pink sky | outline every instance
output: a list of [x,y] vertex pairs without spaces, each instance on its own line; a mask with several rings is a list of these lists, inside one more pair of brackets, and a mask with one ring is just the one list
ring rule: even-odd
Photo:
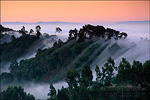
[[149,20],[149,1],[1,1],[1,21],[4,22],[16,22],[14,21],[29,22],[48,21],[55,21],[74,22],[94,22],[92,23],[101,22],[110,22],[129,21],[142,21]]

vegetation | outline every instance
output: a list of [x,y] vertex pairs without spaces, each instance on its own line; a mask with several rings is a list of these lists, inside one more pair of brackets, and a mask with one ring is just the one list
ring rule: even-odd
[[[63,86],[60,90],[58,88],[58,93],[54,92],[54,96],[52,96],[46,100],[147,100],[149,99],[150,91],[149,92],[150,87],[149,78],[147,81],[147,77],[139,77],[139,73],[138,75],[137,72],[140,66],[141,70],[140,72],[143,76],[146,72],[146,75],[150,75],[149,71],[144,72],[146,71],[143,70],[150,68],[150,60],[147,60],[143,65],[138,61],[134,61],[132,67],[130,67],[130,65],[128,61],[124,58],[122,58],[122,60],[119,65],[119,66],[116,67],[114,66],[115,64],[114,60],[110,57],[107,61],[102,68],[102,72],[97,65],[95,69],[97,78],[96,77],[96,81],[92,81],[93,77],[92,72],[89,65],[85,65],[83,66],[81,74],[79,74],[76,70],[72,69],[68,70],[66,78],[66,82],[68,83],[68,88],[64,88]],[[55,91],[54,87],[51,88],[52,84],[50,84],[50,90],[52,94],[53,92],[54,91]],[[118,70],[118,73],[115,77],[114,74],[113,75],[114,70]],[[130,71],[127,73],[132,73],[127,76],[126,71]],[[112,84],[117,84],[117,86],[112,86],[114,85]],[[126,86],[128,85],[132,85],[130,87]],[[116,80],[117,81],[112,80],[115,78]],[[135,81],[136,79],[136,83]]]
[[[93,81],[93,75],[89,65],[85,64],[82,68],[82,69],[81,73],[80,73],[74,69],[69,69],[67,73],[66,80],[67,84],[68,82],[68,87],[65,88],[63,87],[56,92],[56,90],[53,85],[54,84],[50,84],[50,90],[47,96],[51,96],[46,100],[125,100],[123,99],[130,100],[147,100],[149,99],[150,91],[150,84],[149,79],[147,75],[150,75],[150,71],[148,70],[150,67],[150,60],[148,60],[143,64],[142,64],[138,61],[133,61],[133,63],[131,66],[129,63],[125,58],[122,58],[122,60],[119,65],[115,67],[114,68],[115,64],[114,60],[110,57],[104,65],[101,70],[101,72],[98,66],[95,67],[96,75],[97,76],[96,81]],[[33,95],[25,93],[23,88],[22,87],[18,87],[14,86],[16,87],[8,87],[7,89],[0,93],[0,96],[1,100],[33,100],[35,99]],[[141,69],[140,73],[144,76],[139,77],[139,74],[136,73],[139,71],[139,67]],[[114,70],[116,70],[117,68],[117,72],[118,72],[116,76],[113,75]],[[127,76],[124,72],[129,71],[128,73],[132,73]],[[137,81],[135,83],[135,80],[139,80]],[[113,85],[116,84],[118,85]]]
[[1,57],[0,62],[5,61],[10,61],[15,60],[20,57],[25,53],[26,53],[29,48],[31,48],[32,44],[38,39],[40,39],[36,36],[32,35],[26,35],[28,34],[24,35],[18,38],[15,38],[12,34],[12,41],[7,43],[5,41],[5,43],[0,45],[0,47]]
[[8,31],[13,31],[15,30],[8,28],[3,27],[5,26],[0,25],[0,30],[1,32]]
[[8,28],[3,27],[5,26],[0,25],[0,38],[1,38],[5,35],[7,34],[2,34],[2,32],[10,31],[14,31],[15,30]]
[[[96,37],[104,38],[106,41],[112,38],[116,40],[123,37],[126,38],[127,34],[123,32],[121,33],[118,31],[108,28],[106,29],[102,26],[84,25],[79,31],[76,29],[69,31],[69,36],[67,42],[63,42],[59,39],[58,41],[53,44],[53,47],[42,50],[40,49],[38,50],[35,58],[28,59],[17,62],[17,58],[22,56],[29,48],[31,48],[33,43],[40,38],[41,32],[40,33],[41,28],[38,24],[36,27],[36,35],[28,35],[23,25],[22,29],[18,32],[22,33],[22,37],[16,38],[15,36],[11,36],[12,41],[8,43],[1,44],[0,53],[1,51],[1,58],[0,62],[5,61],[11,61],[9,68],[11,73],[2,73],[0,76],[2,84],[8,84],[12,83],[16,81],[21,82],[25,81],[36,82],[43,82],[48,81],[54,82],[53,77],[59,74],[58,81],[65,73],[66,77],[65,80],[68,85],[67,89],[63,87],[56,92],[56,90],[52,84],[50,84],[50,90],[48,94],[49,97],[48,100],[125,100],[123,99],[132,100],[148,100],[150,93],[150,78],[149,80],[150,72],[150,60],[148,60],[143,64],[138,61],[133,61],[133,64],[130,64],[124,57],[118,66],[116,66],[114,61],[110,56],[107,61],[104,65],[100,67],[96,65],[95,71],[96,73],[96,81],[93,81],[93,76],[92,71],[89,66],[96,57],[106,48],[107,44],[106,44],[99,49],[102,44],[94,42],[93,38],[98,38]],[[16,87],[9,87],[4,91],[0,94],[2,100],[33,100],[35,99],[33,95],[28,94],[24,92],[23,88],[14,86]],[[119,45],[116,43],[107,50],[111,51],[114,49],[119,48]],[[34,32],[30,29],[30,33]],[[68,70],[66,74],[65,70]],[[81,70],[78,68],[81,67]]]
[[0,99],[3,100],[35,100],[35,97],[33,95],[29,94],[28,95],[25,91],[24,93],[24,89],[20,86],[19,87],[15,86],[14,87],[10,86],[6,89],[8,90],[4,90],[4,91],[0,93]]
[[47,81],[47,77],[49,77],[49,75],[53,75],[58,74],[56,73],[53,74],[53,72],[57,70],[64,69],[65,67],[63,66],[66,66],[73,61],[76,56],[77,56],[86,48],[92,43],[90,42],[83,42],[78,44],[74,43],[71,44],[67,46],[61,47],[65,44],[60,40],[59,39],[58,43],[56,42],[53,47],[48,49],[42,50],[38,50],[38,52],[35,58],[33,58],[25,60],[21,60],[19,64],[15,61],[12,62],[10,66],[10,70],[13,77],[19,81],[23,80],[34,81],[43,81],[45,76]]
[[[8,42],[6,42],[0,45],[0,47],[1,57],[0,62],[4,61],[4,62],[17,60],[19,57],[23,56],[24,53],[28,52],[29,49],[32,48],[33,45],[31,44],[35,43],[36,40],[40,39],[41,32],[40,34],[40,32],[41,28],[38,24],[38,26],[36,26],[36,33],[37,31],[36,35],[29,35],[33,32],[35,32],[31,29],[29,33],[30,34],[26,34],[29,32],[26,31],[24,26],[20,29],[22,30],[17,31],[21,34],[23,35],[17,38],[13,35],[11,37],[11,42],[6,43]],[[13,30],[8,28],[4,28],[1,24],[0,27],[1,32],[2,32],[5,31],[15,31]],[[0,38],[5,35],[10,35],[8,34],[3,34],[1,33],[0,36]]]
[[106,38],[108,40],[112,38],[116,39],[114,40],[119,40],[117,39],[124,37],[125,39],[128,35],[125,33],[124,32],[120,33],[121,32],[108,28],[106,29],[102,26],[98,26],[100,25],[94,26],[89,24],[84,26],[78,31],[76,28],[73,30],[72,29],[69,31],[69,35],[68,40],[77,39],[78,36],[78,39],[79,37],[78,42],[83,42],[85,39],[95,37],[99,37]]

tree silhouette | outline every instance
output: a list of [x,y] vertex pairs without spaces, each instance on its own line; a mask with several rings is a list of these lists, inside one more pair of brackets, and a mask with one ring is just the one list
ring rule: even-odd
[[57,27],[56,28],[56,32],[55,33],[59,32],[57,33],[59,33],[63,30],[61,28]]
[[38,24],[38,26],[36,26],[36,30],[37,34],[36,34],[38,38],[41,34],[40,32],[41,28]]
[[104,67],[102,67],[102,73],[103,77],[102,75],[102,81],[103,79],[106,86],[112,85],[111,84],[111,80],[114,74],[114,70],[116,69],[114,60],[110,57],[106,60],[108,61],[104,64]]
[[120,37],[121,39],[123,35],[125,39],[128,35],[126,34],[128,33],[123,32],[121,34],[120,32]]
[[101,77],[102,74],[98,66],[96,64],[95,72],[96,70],[96,77],[97,75],[96,81],[98,82],[102,81],[101,80],[102,75]]
[[30,29],[29,35],[30,34],[34,32],[33,29]]
[[75,70],[71,69],[73,70],[68,70],[66,78],[66,82],[68,83],[69,87],[69,89],[76,88],[77,88],[77,86],[78,82],[77,84],[79,77],[79,73]]
[[56,91],[53,85],[54,84],[50,84],[50,88],[49,86],[50,90],[50,93],[49,91],[48,96],[50,96],[50,98],[54,98],[56,95]]
[[22,34],[22,36],[26,35],[26,33],[25,26],[22,26],[21,30],[18,31]]
[[82,69],[81,78],[81,84],[83,84],[87,87],[90,86],[93,78],[92,72],[89,65],[85,64]]
[[78,30],[75,28],[73,31],[72,28],[69,32],[69,36],[68,39],[70,40],[75,38],[76,39],[78,34]]
[[118,72],[117,77],[120,82],[122,82],[129,83],[131,78],[131,66],[129,62],[124,58],[122,58],[122,60],[119,65],[118,68]]

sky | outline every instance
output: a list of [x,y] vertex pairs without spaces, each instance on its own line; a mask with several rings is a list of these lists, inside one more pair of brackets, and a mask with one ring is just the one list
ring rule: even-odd
[[84,23],[89,22],[93,23],[106,22],[111,22],[130,21],[145,21],[150,20],[149,17],[149,12],[150,4],[149,6],[150,1],[1,1],[1,22],[13,22],[17,21],[24,22],[36,22],[43,21],[45,22],[50,21],[54,21],[73,22],[80,22]]

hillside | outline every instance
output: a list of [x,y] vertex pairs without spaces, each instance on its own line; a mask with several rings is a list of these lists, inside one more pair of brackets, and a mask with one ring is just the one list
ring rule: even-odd
[[[43,49],[44,50],[39,49],[35,57],[30,59],[22,60],[19,63],[15,60],[19,57],[23,55],[23,53],[27,52],[28,48],[31,48],[32,44],[39,38],[36,36],[28,35],[24,35],[17,39],[14,39],[12,42],[3,44],[1,49],[2,53],[2,61],[12,61],[11,65],[10,66],[10,71],[13,77],[19,81],[23,81],[25,80],[29,81],[44,82],[50,82],[48,81],[54,82],[58,81],[64,78],[66,74],[67,69],[74,68],[80,70],[80,66],[81,68],[85,63],[90,64],[91,64],[98,55],[102,53],[105,48],[111,43],[111,39],[117,40],[123,38],[123,39],[127,37],[127,33],[121,33],[118,31],[108,28],[106,29],[102,26],[98,26],[86,25],[78,31],[77,29],[71,30],[69,32],[69,36],[67,42],[62,42],[59,38],[58,42],[55,42],[51,48]],[[114,44],[114,46],[108,49],[114,49],[120,47],[116,44]],[[62,73],[60,74],[57,73]]]

